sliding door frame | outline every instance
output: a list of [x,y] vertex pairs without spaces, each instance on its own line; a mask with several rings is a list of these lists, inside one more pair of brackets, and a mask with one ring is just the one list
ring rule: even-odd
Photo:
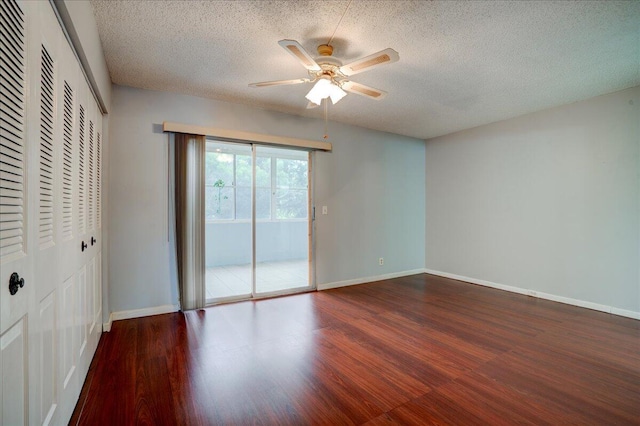
[[[213,137],[206,140],[215,142],[251,146],[252,172],[251,189],[251,293],[218,298],[207,299],[207,306],[246,300],[254,300],[308,292],[316,290],[315,273],[315,244],[314,232],[315,210],[313,206],[313,181],[312,177],[313,169],[312,151],[302,150],[307,152],[307,237],[308,253],[307,257],[308,271],[308,285],[303,287],[295,287],[291,289],[278,290],[269,292],[257,292],[257,244],[256,181],[257,153],[258,147],[267,147],[287,150],[296,149],[290,146],[277,146],[246,141],[230,141]],[[205,286],[207,285],[205,278]]]

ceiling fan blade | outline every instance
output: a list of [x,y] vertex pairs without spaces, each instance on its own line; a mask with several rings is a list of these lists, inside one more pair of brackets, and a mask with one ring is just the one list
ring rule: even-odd
[[299,79],[285,80],[270,81],[254,83],[249,84],[250,87],[264,87],[282,85],[291,85],[305,83],[309,82],[311,80],[304,78]]
[[342,66],[340,70],[344,75],[349,76],[357,74],[371,69],[377,66],[395,62],[399,60],[399,53],[390,48],[384,50],[362,58],[350,63]]
[[383,98],[387,95],[387,92],[377,89],[361,84],[350,81],[347,81],[342,84],[342,89],[348,92],[356,94],[367,97],[372,99],[379,100]]
[[286,50],[300,62],[307,70],[318,71],[322,68],[318,65],[315,61],[301,45],[297,41],[285,39],[278,41],[278,44]]

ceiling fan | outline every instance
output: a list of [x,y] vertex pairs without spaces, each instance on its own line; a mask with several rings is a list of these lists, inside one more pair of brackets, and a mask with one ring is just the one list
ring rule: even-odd
[[337,58],[333,56],[333,47],[328,44],[322,44],[317,47],[318,57],[314,58],[296,41],[287,39],[277,42],[301,63],[308,70],[309,78],[270,81],[248,84],[252,87],[264,87],[282,85],[290,85],[306,83],[316,83],[305,97],[309,100],[308,109],[320,105],[323,99],[330,98],[334,105],[349,92],[377,100],[381,99],[386,96],[387,92],[364,85],[350,80],[350,76],[369,70],[382,65],[399,61],[399,55],[395,50],[388,48],[345,65]]

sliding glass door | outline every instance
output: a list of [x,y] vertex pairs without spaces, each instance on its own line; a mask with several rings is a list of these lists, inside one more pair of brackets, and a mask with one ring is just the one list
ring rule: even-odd
[[[266,188],[258,186],[266,182],[258,179],[260,173],[256,173],[256,195],[265,190],[270,194],[269,211],[259,210],[260,200],[256,205],[258,214],[255,229],[256,253],[255,290],[257,294],[278,292],[309,287],[309,219],[308,209],[309,201],[308,178],[309,165],[308,152],[257,146],[256,151],[257,166],[262,160],[270,163],[270,179]],[[262,171],[258,166],[256,171]]]
[[224,299],[245,298],[251,296],[253,290],[252,281],[252,251],[251,202],[252,170],[252,150],[250,145],[220,143],[207,141],[205,168],[205,258],[206,272],[205,277],[207,302],[211,299]]
[[313,286],[310,277],[310,172],[310,161],[308,152],[245,144],[228,143],[211,140],[207,142],[205,213],[206,219],[205,242],[207,302],[212,303],[281,294],[307,290]]

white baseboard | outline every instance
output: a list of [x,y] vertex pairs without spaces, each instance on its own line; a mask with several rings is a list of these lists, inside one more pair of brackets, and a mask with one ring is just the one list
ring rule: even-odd
[[640,312],[630,311],[632,310],[626,310],[614,307],[611,307],[611,313],[615,315],[632,318],[635,319],[640,320]]
[[[110,322],[127,319],[149,316],[162,314],[169,313],[177,312],[179,309],[178,305],[162,305],[158,306],[133,310],[114,312],[111,313],[110,318]],[[110,329],[110,323],[109,324]]]
[[110,313],[108,321],[105,323],[103,323],[103,332],[108,332],[111,330],[111,326],[113,321],[113,313]]
[[443,277],[475,284],[511,292],[539,298],[571,305],[595,310],[635,319],[640,319],[640,312],[630,311],[606,305],[566,297],[537,291],[535,290],[527,289],[495,283],[489,281],[438,271],[427,269],[423,269],[424,273]]
[[403,271],[370,277],[362,278],[329,283],[317,284],[317,290],[321,291],[330,289],[335,288],[379,281],[407,276],[412,275],[424,273],[424,269],[415,269],[413,270]]

